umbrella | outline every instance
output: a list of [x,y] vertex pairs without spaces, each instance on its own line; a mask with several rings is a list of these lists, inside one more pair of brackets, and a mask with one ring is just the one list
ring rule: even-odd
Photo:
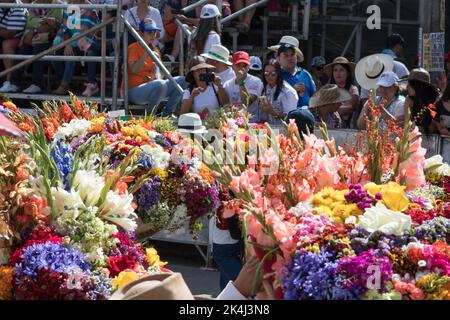
[[21,130],[16,127],[14,123],[9,120],[6,116],[0,112],[0,136],[11,136],[22,137],[23,134],[22,134]]

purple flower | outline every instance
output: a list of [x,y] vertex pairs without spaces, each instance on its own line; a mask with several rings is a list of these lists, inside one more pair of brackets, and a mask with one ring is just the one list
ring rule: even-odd
[[284,298],[288,300],[355,300],[361,298],[361,291],[357,288],[348,290],[342,286],[342,279],[336,272],[339,263],[333,254],[322,250],[319,255],[305,250],[301,250],[296,252],[290,264],[286,265],[281,281],[284,293]]
[[[58,140],[51,151],[51,155],[55,162],[58,169],[59,175],[63,183],[66,190],[69,190],[70,186],[68,177],[72,171],[72,166],[73,160],[72,149],[70,145],[65,144]],[[53,172],[52,175],[53,178]]]
[[144,213],[152,209],[154,205],[160,201],[160,193],[159,189],[162,183],[161,178],[157,176],[153,178],[150,178],[143,184],[137,197],[138,208],[138,212]]
[[37,271],[40,269],[48,269],[53,272],[62,272],[66,273],[70,271],[80,269],[83,271],[89,271],[89,266],[82,253],[73,248],[67,248],[58,243],[46,242],[47,243],[34,244],[24,249],[22,255],[21,261],[15,265],[15,276],[28,276],[33,278],[37,276]]
[[165,135],[159,134],[161,135],[157,135],[153,140],[155,140],[153,141],[165,148],[170,147],[172,147],[174,144],[171,140],[164,136]]

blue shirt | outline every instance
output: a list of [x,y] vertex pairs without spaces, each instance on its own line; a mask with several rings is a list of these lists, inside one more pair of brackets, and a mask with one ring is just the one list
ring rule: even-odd
[[398,58],[396,54],[390,49],[385,49],[381,52],[384,54],[386,54],[390,56],[394,59],[397,59]]
[[303,96],[299,96],[298,105],[297,103],[297,108],[301,108],[303,106],[309,106],[309,102],[310,98],[314,95],[316,88],[312,77],[308,71],[297,67],[295,74],[292,74],[288,71],[282,69],[282,75],[284,80],[292,86],[296,86],[295,85],[301,82],[305,84],[305,92]]

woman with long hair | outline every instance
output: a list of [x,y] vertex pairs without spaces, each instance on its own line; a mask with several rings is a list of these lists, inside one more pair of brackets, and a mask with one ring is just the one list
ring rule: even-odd
[[202,9],[200,16],[200,21],[197,29],[193,32],[189,38],[188,43],[188,60],[192,59],[195,56],[197,56],[209,51],[213,44],[221,44],[221,23],[220,12],[218,8],[213,4],[206,4]]
[[356,64],[351,62],[344,57],[336,57],[332,63],[324,67],[325,71],[330,78],[329,84],[336,84],[340,88],[348,91],[352,98],[349,102],[341,105],[338,111],[343,121],[343,128],[350,128],[354,112],[359,104],[359,93],[358,89],[354,84],[354,75]]
[[405,102],[405,111],[409,109],[411,114],[411,118],[418,126],[423,128],[423,132],[427,134],[439,132],[435,121],[433,121],[433,113],[430,109],[430,105],[435,103],[439,95],[437,88],[431,84],[430,74],[423,68],[412,69],[408,78],[408,84],[407,89],[408,95]]
[[450,81],[445,88],[441,97],[436,104],[436,109],[437,115],[434,120],[438,130],[439,134],[443,135],[450,136]]
[[273,59],[264,65],[263,84],[263,88],[262,95],[260,99],[260,107],[261,111],[259,119],[263,122],[267,122],[272,125],[281,125],[281,121],[285,119],[287,114],[291,111],[296,109],[298,101],[298,96],[294,88],[284,81],[280,64],[274,59]]

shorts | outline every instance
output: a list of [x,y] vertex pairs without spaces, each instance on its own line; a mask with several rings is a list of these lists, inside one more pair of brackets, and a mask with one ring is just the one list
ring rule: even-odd
[[[17,37],[19,38],[13,38],[4,40],[0,38],[2,43],[4,42],[9,43],[10,46],[15,49],[16,51],[19,46],[20,41],[21,37]],[[2,52],[3,51],[2,47],[0,47],[0,51]]]

